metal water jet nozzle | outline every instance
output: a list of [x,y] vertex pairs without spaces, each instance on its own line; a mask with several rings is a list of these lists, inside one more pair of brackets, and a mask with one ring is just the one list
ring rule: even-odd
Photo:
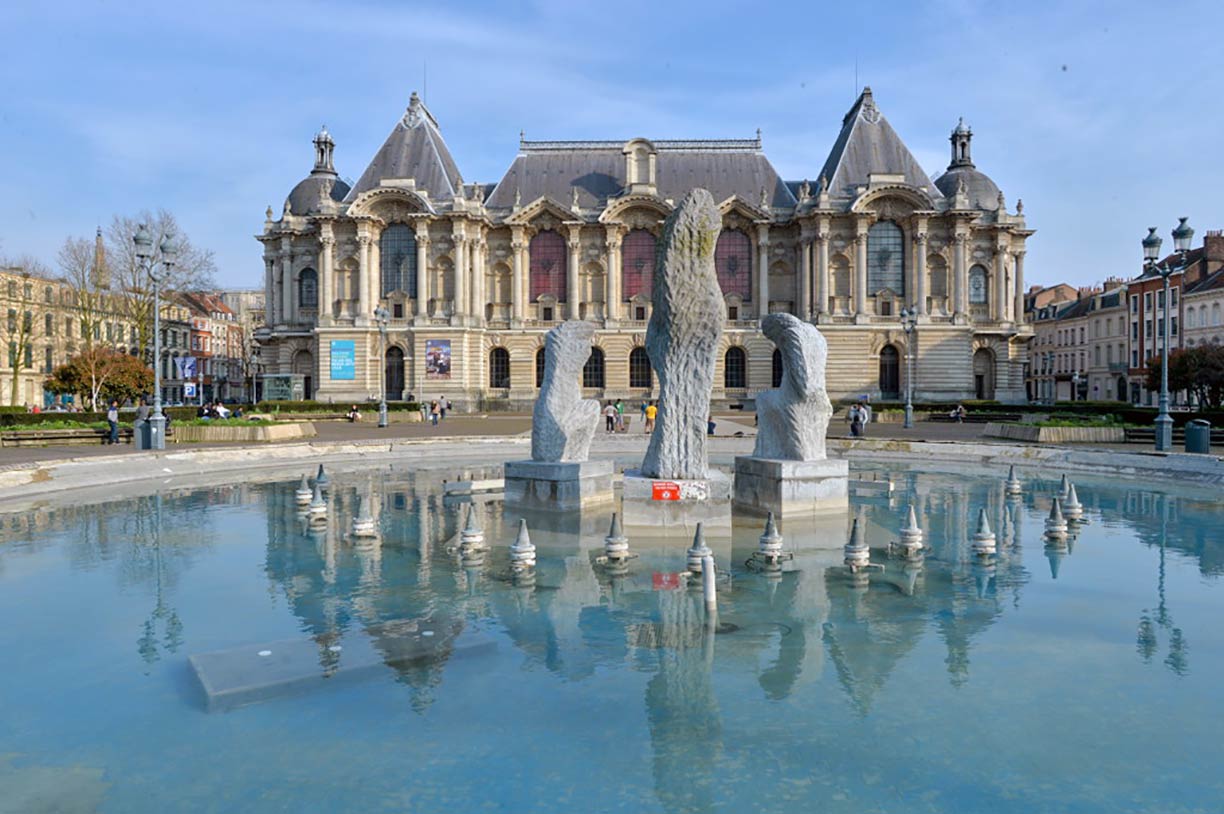
[[608,561],[622,560],[628,558],[629,554],[628,538],[624,535],[618,513],[613,513],[608,534],[605,538],[604,553]]
[[861,569],[867,568],[870,564],[870,550],[863,540],[858,518],[854,518],[848,542],[844,547],[844,563],[850,569],[852,573],[856,573]]
[[1022,483],[1017,476],[1015,466],[1011,465],[1009,469],[1008,477],[1005,483],[1005,493],[1010,496],[1017,496],[1021,495],[1023,491],[1023,487]]
[[702,573],[703,563],[703,557],[712,556],[713,552],[706,543],[702,523],[698,521],[692,545],[687,551],[687,568],[691,573],[698,574]]
[[461,549],[471,550],[487,548],[484,534],[477,521],[475,504],[469,503],[467,516],[465,525],[460,535],[460,543]]
[[372,538],[377,536],[376,524],[369,507],[366,497],[363,495],[359,497],[358,511],[352,520],[351,535],[355,538]]
[[303,506],[308,505],[311,501],[313,493],[309,483],[307,475],[303,474],[299,485],[297,489],[294,493],[295,502],[299,505]]
[[980,557],[990,556],[996,553],[997,543],[996,538],[989,525],[986,509],[984,507],[979,510],[978,527],[976,532],[973,536],[972,548],[974,553]]
[[1070,521],[1079,521],[1082,517],[1084,513],[1084,509],[1078,498],[1075,485],[1070,483],[1066,499],[1062,501],[1062,510],[1065,517]]
[[751,568],[766,574],[775,579],[781,578],[781,562],[793,559],[793,552],[783,552],[783,537],[777,527],[773,512],[768,512],[764,530],[759,539],[758,549],[749,558],[746,565]]
[[521,518],[517,537],[515,541],[510,547],[511,568],[516,571],[534,568],[536,564],[536,549],[529,536],[526,520]]
[[1061,477],[1057,495],[1058,499],[1065,502],[1069,495],[1070,489],[1070,483],[1067,475],[1064,473]]
[[915,508],[912,503],[908,507],[906,522],[899,532],[899,542],[890,545],[890,553],[895,553],[905,560],[916,560],[922,558],[924,547],[924,535],[917,522]]
[[1068,525],[1062,512],[1060,499],[1055,498],[1052,503],[1050,514],[1045,521],[1045,537],[1050,544],[1065,547],[1068,530]]
[[312,522],[325,519],[327,514],[328,508],[322,493],[322,488],[316,479],[313,491],[312,498],[309,504],[308,511]]
[[330,485],[330,478],[326,473],[322,464],[320,464],[316,475],[315,484],[323,488],[328,488]]

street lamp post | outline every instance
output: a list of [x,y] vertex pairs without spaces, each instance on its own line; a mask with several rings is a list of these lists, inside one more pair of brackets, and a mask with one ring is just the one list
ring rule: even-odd
[[388,425],[388,417],[386,399],[386,363],[385,358],[386,348],[387,328],[389,320],[389,313],[386,308],[380,306],[374,310],[374,316],[378,326],[380,335],[380,397],[378,427],[385,429]]
[[154,405],[149,419],[150,429],[150,449],[160,450],[165,448],[165,433],[166,419],[162,409],[161,382],[160,301],[160,285],[164,277],[169,274],[175,262],[178,249],[173,233],[165,235],[159,247],[160,257],[156,263],[153,258],[153,242],[146,224],[141,224],[133,238],[136,255],[143,269],[152,280],[154,296],[154,324],[153,328],[154,350]]
[[903,429],[913,429],[913,407],[912,400],[913,382],[912,371],[913,349],[913,337],[917,323],[916,309],[902,309],[900,315],[903,329],[906,335],[906,399],[904,409]]
[[1169,414],[1168,367],[1170,332],[1170,278],[1173,274],[1183,272],[1187,267],[1186,254],[1191,245],[1194,231],[1187,223],[1188,218],[1180,216],[1178,226],[1171,230],[1177,259],[1170,258],[1162,264],[1159,260],[1162,240],[1156,233],[1157,227],[1149,227],[1149,233],[1142,241],[1145,263],[1146,267],[1163,277],[1163,332],[1159,413],[1155,420],[1155,451],[1169,451],[1172,447],[1172,430],[1173,420]]

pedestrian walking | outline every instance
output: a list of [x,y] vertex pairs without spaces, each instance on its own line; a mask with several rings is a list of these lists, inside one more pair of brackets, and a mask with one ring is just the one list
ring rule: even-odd
[[430,416],[431,424],[436,427],[438,423],[441,409],[438,401],[435,400],[430,402]]
[[605,432],[610,433],[614,432],[616,423],[616,409],[612,402],[607,402],[603,412],[605,419]]
[[850,431],[852,437],[861,437],[863,424],[863,414],[858,404],[853,404],[849,409],[847,415]]
[[623,400],[618,398],[615,404],[616,418],[616,431],[621,432],[625,432],[625,423],[624,418],[625,406]]
[[870,405],[869,398],[864,398],[863,402],[860,406],[861,424],[860,433],[862,437],[866,436],[867,426],[871,423],[873,416],[872,409]]
[[119,414],[117,401],[112,401],[106,413],[106,419],[109,425],[109,434],[107,444],[112,445],[118,444],[118,424]]
[[653,402],[648,404],[645,411],[645,419],[644,432],[649,433],[653,431],[658,409]]
[[439,406],[439,416],[441,420],[445,420],[447,411],[448,403],[445,397],[440,397],[438,401],[436,402]]

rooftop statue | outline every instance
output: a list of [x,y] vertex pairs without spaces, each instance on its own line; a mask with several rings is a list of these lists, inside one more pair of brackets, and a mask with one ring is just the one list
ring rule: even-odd
[[586,321],[570,320],[550,330],[546,336],[544,377],[533,411],[532,440],[532,460],[540,462],[585,462],[588,458],[589,448],[598,424],[600,410],[598,400],[583,399],[579,383],[582,369],[590,355],[594,324]]
[[652,296],[653,307],[646,338],[646,350],[659,379],[659,414],[641,470],[647,478],[702,479],[707,477],[706,431],[718,347],[725,317],[723,296],[716,274],[714,253],[722,219],[709,191],[699,188],[691,190],[667,219],[656,264]]
[[778,347],[782,357],[783,377],[779,388],[762,392],[757,396],[758,432],[753,457],[784,460],[813,461],[826,459],[825,435],[833,409],[824,387],[828,344],[818,329],[790,314],[776,313],[765,316],[761,321],[763,333]]

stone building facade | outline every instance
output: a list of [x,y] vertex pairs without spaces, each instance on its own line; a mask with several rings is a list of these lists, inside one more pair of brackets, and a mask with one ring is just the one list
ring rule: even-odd
[[[377,398],[384,377],[390,398],[447,396],[461,408],[525,407],[535,400],[545,332],[559,321],[574,318],[596,322],[595,348],[583,374],[584,389],[593,397],[646,398],[656,385],[644,346],[656,247],[666,215],[691,187],[705,187],[719,200],[724,226],[714,254],[726,305],[714,399],[745,402],[780,379],[780,361],[758,327],[764,312],[786,311],[818,324],[829,342],[828,388],[833,397],[899,398],[905,387],[906,336],[899,321],[902,308],[916,309],[914,389],[918,399],[1025,398],[1026,348],[1024,256],[1029,235],[1020,203],[1009,213],[1000,189],[972,163],[970,129],[960,123],[951,135],[952,162],[932,183],[865,89],[849,111],[816,181],[784,182],[766,158],[760,140],[542,142],[524,140],[504,177],[495,184],[468,184],[443,141],[438,123],[416,95],[368,167],[351,187],[334,170],[334,142],[325,129],[315,137],[315,169],[291,191],[278,218],[269,210],[259,240],[264,246],[266,324],[258,333],[264,372],[302,374],[309,397],[340,402]],[[385,350],[374,313],[381,306],[387,313]]]
[[1029,347],[1029,396],[1032,401],[1051,404],[1057,401],[1127,401],[1127,326],[1125,284],[1121,279],[1111,278],[1102,287],[1079,290],[1076,298],[1070,301],[1056,300],[1033,310],[1031,314],[1034,336]]

